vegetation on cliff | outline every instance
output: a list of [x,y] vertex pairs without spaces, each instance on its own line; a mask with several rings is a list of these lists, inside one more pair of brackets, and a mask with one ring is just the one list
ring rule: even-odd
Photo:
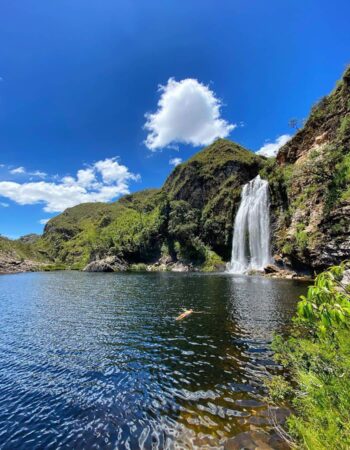
[[262,175],[270,181],[272,201],[272,231],[274,252],[283,254],[291,264],[319,269],[325,268],[350,257],[350,66],[335,89],[329,96],[322,99],[312,110],[310,116],[305,125],[279,152],[275,161],[271,161],[262,171]]
[[33,235],[29,235],[17,240],[13,240],[0,236],[0,273],[11,273],[38,270],[45,261],[45,257],[38,252],[35,245],[39,238],[39,236]]
[[287,341],[277,335],[272,346],[276,352],[275,359],[287,369],[291,378],[276,377],[269,382],[271,396],[276,402],[287,401],[292,405],[294,413],[288,420],[288,433],[298,448],[321,450],[332,448],[348,450],[350,443],[350,399],[349,395],[350,385],[350,300],[349,269],[349,263],[331,268],[317,277],[313,286],[309,288],[307,296],[302,298],[298,305],[294,328]]
[[23,238],[16,240],[12,240],[2,236],[0,236],[0,255],[6,255],[14,259],[21,260],[26,260],[24,259],[42,261],[43,259],[39,252],[38,252],[33,244],[39,239],[39,237],[27,240],[25,235]]
[[163,257],[169,257],[173,260],[199,267],[204,270],[213,270],[223,264],[223,259],[229,259],[233,219],[240,200],[241,186],[255,176],[265,163],[265,159],[227,140],[220,139],[213,144],[195,155],[188,161],[176,167],[162,189],[147,190],[123,197],[115,203],[107,204],[98,203],[84,204],[68,209],[63,213],[49,221],[45,228],[43,237],[35,244],[36,250],[43,256],[57,263],[66,265],[72,268],[82,268],[91,261],[114,255],[134,266],[138,264],[151,264]]

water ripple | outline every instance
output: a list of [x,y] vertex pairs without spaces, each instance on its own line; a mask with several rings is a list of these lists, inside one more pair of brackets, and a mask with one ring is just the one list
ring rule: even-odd
[[[260,379],[274,367],[269,345],[273,332],[282,329],[292,313],[297,296],[306,289],[298,283],[221,275],[174,274],[91,274],[68,272],[25,274],[0,277],[0,431],[0,449],[165,449],[220,448],[225,438],[245,429],[245,418],[250,417],[263,393]],[[182,307],[192,307],[198,313],[181,322],[174,321]]]

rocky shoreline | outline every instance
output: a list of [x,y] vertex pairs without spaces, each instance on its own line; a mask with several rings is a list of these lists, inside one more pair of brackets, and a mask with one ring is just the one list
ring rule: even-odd
[[26,259],[17,259],[12,256],[8,255],[2,255],[0,259],[0,274],[13,274],[27,272],[33,272],[42,270],[43,264],[38,263],[38,262]]
[[[128,271],[133,272],[173,272],[178,273],[201,272],[226,272],[226,264],[219,264],[210,271],[203,270],[199,267],[192,264],[179,261],[173,261],[171,257],[167,256],[161,258],[153,264],[146,264],[142,263],[136,264],[129,264],[124,260],[116,256],[108,256],[108,257],[97,259],[89,263],[82,271],[85,272],[124,272]],[[19,259],[10,255],[2,255],[0,259],[0,274],[10,274],[43,271],[49,265],[28,259]],[[263,271],[252,271],[247,274],[254,275],[277,279],[289,279],[307,281],[312,280],[313,276],[303,273],[299,273],[289,268],[281,267],[277,264],[270,264],[265,267]],[[61,269],[49,269],[52,270],[63,270]]]
[[[138,263],[140,264],[129,264],[124,260],[115,256],[108,256],[108,257],[95,260],[89,263],[83,270],[85,272],[123,272],[127,271],[152,272],[175,272],[179,273],[194,272],[204,272],[201,268],[190,263],[186,263],[182,261],[175,261],[169,256],[162,256],[159,260],[152,264]],[[312,280],[311,274],[299,273],[288,267],[279,265],[276,260],[276,264],[269,264],[261,271],[252,271],[247,274],[250,275],[257,275],[277,279],[289,279],[307,281]],[[210,272],[226,272],[227,264],[219,264]]]

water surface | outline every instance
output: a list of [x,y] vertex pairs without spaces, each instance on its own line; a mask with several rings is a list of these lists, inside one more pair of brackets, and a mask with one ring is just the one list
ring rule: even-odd
[[[225,439],[249,428],[246,422],[250,415],[249,403],[241,400],[259,400],[263,392],[261,380],[273,365],[268,345],[274,332],[283,330],[293,313],[298,295],[305,291],[306,286],[296,281],[225,275],[153,273],[147,274],[97,274],[73,272],[54,272],[0,276],[0,449],[126,449],[219,448]],[[197,312],[179,323],[174,320],[184,306]]]

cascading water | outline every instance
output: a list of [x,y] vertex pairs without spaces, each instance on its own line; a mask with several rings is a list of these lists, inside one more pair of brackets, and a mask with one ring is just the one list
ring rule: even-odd
[[265,266],[271,262],[270,247],[270,230],[268,182],[261,179],[259,175],[243,186],[239,209],[235,218],[231,261],[228,268],[230,273],[243,273],[249,270],[262,270]]

